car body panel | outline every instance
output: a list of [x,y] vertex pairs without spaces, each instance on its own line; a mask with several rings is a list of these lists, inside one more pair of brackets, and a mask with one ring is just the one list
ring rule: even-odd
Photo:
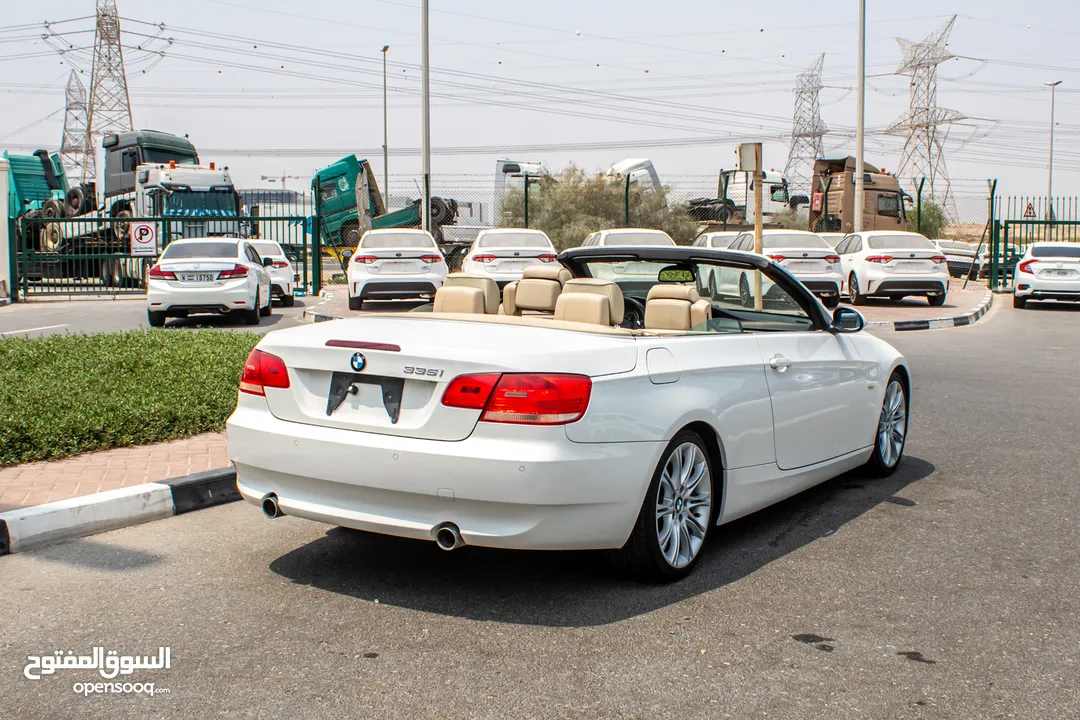
[[1048,300],[1080,301],[1080,243],[1033,243],[1027,249],[1018,263],[1014,273],[1014,295],[1018,298],[1037,300],[1043,299]]
[[[221,312],[255,309],[255,298],[259,298],[258,307],[264,307],[271,302],[271,278],[254,249],[247,241],[238,238],[216,237],[204,239],[175,240],[169,247],[177,248],[235,242],[237,246],[237,253],[233,258],[211,257],[180,257],[172,259],[167,248],[155,266],[175,274],[176,280],[147,278],[147,309],[154,312],[179,313]],[[246,277],[223,279],[219,275],[239,265],[247,269]],[[187,254],[196,254],[197,250],[189,250]]]
[[[353,298],[378,299],[413,298],[433,294],[444,282],[449,269],[432,235],[422,230],[398,228],[369,230],[361,238],[348,263],[346,275],[349,296]],[[399,244],[390,240],[369,246],[382,238],[402,238]],[[377,258],[372,262],[359,261],[363,256]],[[438,258],[433,261],[424,258]]]
[[[841,265],[846,282],[850,282],[852,274],[858,279],[860,293],[865,296],[944,295],[948,291],[950,275],[947,262],[932,262],[931,257],[943,257],[942,252],[923,236],[917,233],[886,231],[852,233],[836,247],[841,259]],[[871,247],[871,241],[886,236],[898,236],[912,239],[904,242],[916,243],[921,240],[926,247]],[[892,257],[888,262],[869,262],[867,257]]]

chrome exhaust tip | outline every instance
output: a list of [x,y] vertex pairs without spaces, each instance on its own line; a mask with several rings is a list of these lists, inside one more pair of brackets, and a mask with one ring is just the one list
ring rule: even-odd
[[457,549],[465,544],[456,525],[452,523],[444,523],[436,528],[434,535],[436,543],[441,550],[450,551]]
[[265,495],[261,502],[261,507],[265,516],[272,519],[282,516],[284,514],[278,505],[277,496],[273,493]]

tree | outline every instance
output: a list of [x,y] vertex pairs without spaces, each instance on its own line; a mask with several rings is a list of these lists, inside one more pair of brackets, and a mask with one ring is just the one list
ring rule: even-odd
[[[915,228],[921,234],[930,239],[939,238],[950,223],[942,206],[928,198],[923,198],[921,202],[921,225]],[[918,221],[919,215],[917,210],[915,218],[908,219]]]
[[[590,177],[584,170],[571,165],[555,176],[546,176],[531,184],[529,190],[529,227],[544,231],[559,250],[579,246],[588,234],[603,229],[631,226],[664,230],[679,244],[690,244],[697,233],[697,222],[690,217],[684,206],[668,203],[668,189],[643,189],[639,183],[631,182],[629,193],[629,223],[626,222],[627,199],[625,182],[600,175]],[[505,227],[524,227],[524,193],[522,189],[512,189],[505,193],[501,207],[501,224]]]

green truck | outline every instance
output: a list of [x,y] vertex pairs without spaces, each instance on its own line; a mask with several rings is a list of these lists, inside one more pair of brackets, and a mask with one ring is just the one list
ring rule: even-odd
[[[319,198],[317,207],[322,231],[322,244],[333,252],[335,248],[355,248],[363,231],[373,228],[404,228],[421,226],[421,200],[415,200],[408,206],[399,210],[388,212],[374,174],[368,161],[351,154],[318,171],[312,181],[312,192]],[[437,241],[442,241],[441,226],[453,224],[457,216],[457,202],[451,199],[433,197],[431,201],[432,215],[432,233]],[[359,213],[357,208],[362,208],[365,212]]]

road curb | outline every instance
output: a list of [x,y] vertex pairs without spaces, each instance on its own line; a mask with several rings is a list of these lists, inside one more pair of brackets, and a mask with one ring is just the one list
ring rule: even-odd
[[324,290],[318,295],[323,301],[311,308],[305,308],[301,317],[301,321],[315,323],[339,319],[344,316],[330,314],[319,310],[320,307],[333,299],[333,293]]
[[865,327],[869,330],[906,331],[936,329],[971,325],[983,317],[992,306],[994,294],[991,290],[987,290],[982,300],[976,309],[960,316],[946,318],[923,320],[891,321],[883,321],[867,322]]
[[63,541],[87,536],[239,500],[241,496],[237,490],[235,468],[229,467],[170,479],[160,482],[148,483],[6,512],[0,514],[0,555],[17,553]]

